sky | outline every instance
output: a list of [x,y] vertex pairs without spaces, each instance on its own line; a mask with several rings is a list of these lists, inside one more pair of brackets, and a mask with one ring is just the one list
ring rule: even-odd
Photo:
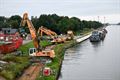
[[[104,17],[106,23],[116,23],[120,22],[120,0],[0,0],[0,16],[4,16],[9,17],[13,15],[18,15],[22,16],[24,14],[22,13],[28,12],[29,14],[29,16],[35,16],[39,17],[42,14],[54,14],[54,13],[60,16],[61,16],[77,17],[81,19],[82,20],[94,20],[98,21],[98,20],[103,23],[104,23]],[[99,15],[99,20],[98,18]]]

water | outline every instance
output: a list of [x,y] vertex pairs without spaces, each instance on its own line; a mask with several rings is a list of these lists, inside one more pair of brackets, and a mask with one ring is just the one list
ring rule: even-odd
[[106,28],[108,31],[107,35],[106,36],[104,41],[97,43],[92,44],[89,40],[87,40],[76,46],[69,49],[65,52],[65,55],[61,71],[61,74],[59,80],[120,80],[120,26],[115,25],[111,25]]

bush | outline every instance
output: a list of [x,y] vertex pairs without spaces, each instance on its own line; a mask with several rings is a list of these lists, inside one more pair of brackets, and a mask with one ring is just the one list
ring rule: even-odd
[[11,71],[3,70],[4,71],[0,72],[0,75],[7,79],[8,80],[14,80],[14,76],[15,76]]

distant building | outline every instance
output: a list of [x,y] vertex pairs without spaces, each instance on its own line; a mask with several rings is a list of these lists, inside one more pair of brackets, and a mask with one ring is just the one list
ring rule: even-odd
[[17,29],[7,28],[2,28],[1,31],[5,34],[14,34],[19,31]]
[[19,35],[20,37],[18,30],[17,29],[7,28],[2,28],[0,32],[0,41],[10,41],[18,39]]

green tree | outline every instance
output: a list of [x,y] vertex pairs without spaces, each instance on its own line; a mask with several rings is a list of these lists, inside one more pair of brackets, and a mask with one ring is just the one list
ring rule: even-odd
[[10,22],[9,20],[9,25],[11,28],[15,28],[18,29],[20,25],[19,24],[16,20],[11,20]]
[[15,28],[16,28],[16,29],[20,27],[20,25],[22,18],[18,15],[13,15],[15,16],[11,16],[8,20],[8,24],[9,22],[10,27]]

